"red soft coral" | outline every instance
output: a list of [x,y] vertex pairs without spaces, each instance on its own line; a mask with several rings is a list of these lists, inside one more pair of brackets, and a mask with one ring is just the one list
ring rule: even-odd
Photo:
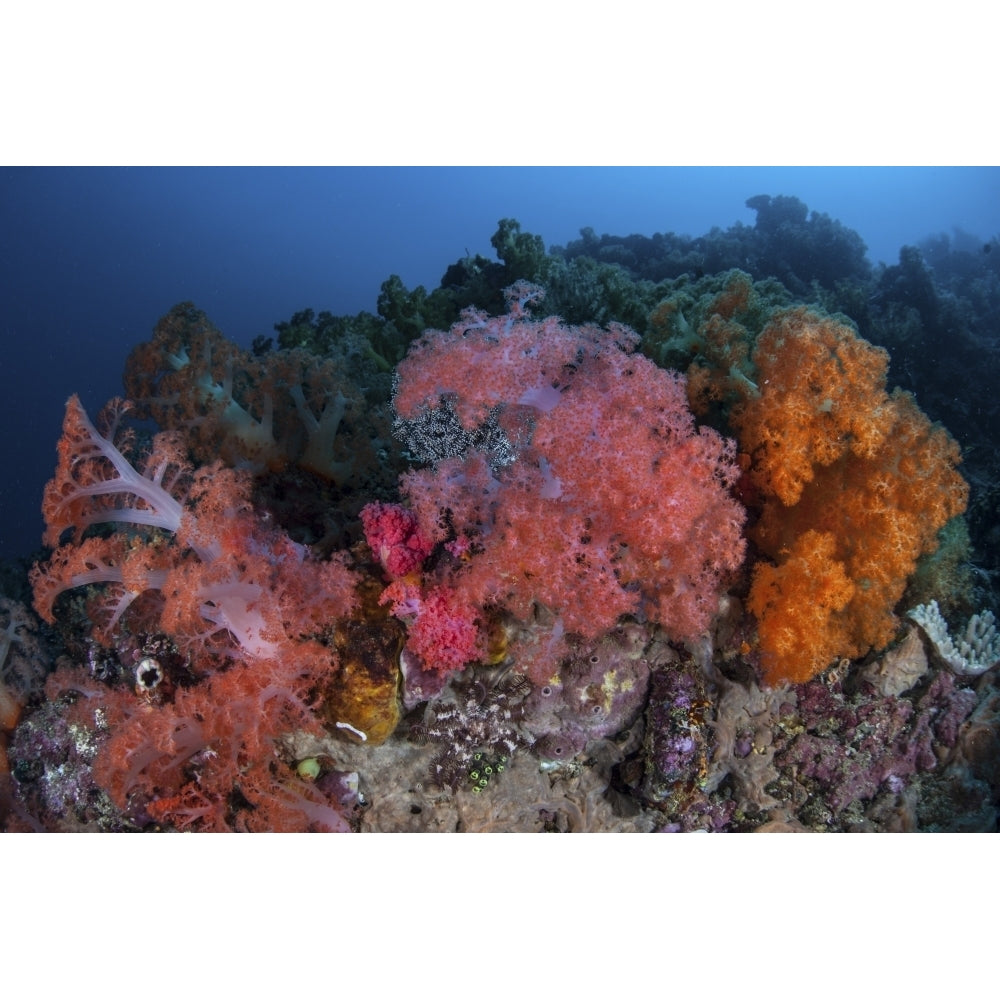
[[142,824],[147,816],[178,829],[221,831],[236,829],[300,830],[317,829],[337,831],[349,829],[341,807],[302,783],[276,757],[275,736],[296,729],[320,732],[307,700],[318,671],[329,667],[328,654],[316,645],[299,645],[278,662],[233,664],[230,668],[162,696],[103,686],[78,669],[62,668],[48,680],[47,693],[52,700],[72,691],[79,695],[70,712],[70,721],[98,734],[93,776],[120,809]]
[[465,602],[450,588],[442,586],[432,587],[424,594],[416,584],[406,580],[397,580],[383,592],[379,603],[391,603],[393,615],[408,623],[407,651],[414,654],[423,670],[438,670],[443,673],[459,669],[469,663],[483,658],[486,652],[486,641],[480,625],[481,617],[476,608]]
[[[105,584],[105,598],[98,625],[105,641],[135,600],[146,591],[159,592],[155,621],[145,622],[147,629],[161,629],[186,644],[192,653],[228,654],[234,651],[256,659],[274,659],[308,627],[303,617],[332,619],[351,610],[354,577],[340,558],[325,564],[312,560],[306,550],[259,520],[250,509],[246,476],[215,466],[193,472],[177,460],[169,435],[156,435],[142,475],[110,439],[97,431],[74,396],[68,401],[58,471],[45,490],[46,539],[55,540],[70,528],[75,536],[31,572],[36,608],[46,621],[54,621],[54,601],[64,589]],[[160,536],[83,537],[90,525],[117,522],[160,530]],[[176,496],[167,485],[187,487]]]

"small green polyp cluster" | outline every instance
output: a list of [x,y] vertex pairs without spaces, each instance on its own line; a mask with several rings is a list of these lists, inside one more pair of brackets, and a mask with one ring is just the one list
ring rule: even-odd
[[494,757],[490,757],[482,752],[475,752],[472,757],[473,765],[467,774],[471,784],[473,793],[481,793],[489,784],[490,780],[504,771],[508,762],[508,758],[505,754]]

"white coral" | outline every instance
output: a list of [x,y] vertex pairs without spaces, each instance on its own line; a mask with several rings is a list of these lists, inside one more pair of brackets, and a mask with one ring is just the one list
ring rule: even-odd
[[994,614],[988,609],[972,617],[957,639],[952,638],[936,601],[932,600],[929,604],[918,606],[908,612],[908,616],[921,627],[932,643],[940,656],[957,674],[972,676],[981,674],[1000,662],[1000,638],[997,634]]

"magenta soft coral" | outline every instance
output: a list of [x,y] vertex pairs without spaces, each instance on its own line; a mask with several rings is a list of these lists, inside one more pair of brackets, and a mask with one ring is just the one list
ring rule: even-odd
[[412,511],[398,504],[375,502],[368,504],[359,512],[367,544],[390,578],[396,579],[419,569],[431,551],[432,543],[422,535],[416,516]]
[[738,474],[733,444],[708,428],[696,429],[686,399],[684,378],[630,352],[637,337],[625,328],[570,327],[553,318],[533,322],[522,309],[532,292],[521,287],[509,315],[493,318],[471,313],[449,331],[428,333],[400,367],[396,405],[401,417],[410,419],[446,400],[470,431],[488,415],[508,432],[517,455],[513,463],[496,469],[476,451],[404,477],[403,488],[426,538],[453,543],[460,540],[465,558],[439,560],[433,575],[471,606],[503,608],[522,619],[539,603],[556,617],[559,629],[595,638],[628,612],[660,621],[676,639],[691,639],[706,628],[716,610],[719,590],[742,561],[744,511],[729,493]]
[[[380,603],[390,605],[393,614],[407,625],[406,648],[422,669],[448,673],[484,656],[486,643],[481,626],[482,618],[476,608],[457,596],[450,587],[429,586],[425,591],[418,582],[422,567],[433,549],[433,542],[422,533],[415,511],[397,504],[374,502],[367,505],[360,513],[367,544],[391,581],[380,597]],[[448,550],[461,556],[461,546],[450,545]]]

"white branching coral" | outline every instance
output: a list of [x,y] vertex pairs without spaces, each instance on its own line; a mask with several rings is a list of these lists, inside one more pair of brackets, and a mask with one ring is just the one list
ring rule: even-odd
[[949,633],[947,624],[940,612],[937,602],[933,599],[929,604],[919,605],[908,612],[908,616],[921,627],[934,646],[940,656],[958,675],[974,676],[984,673],[1000,661],[1000,636],[997,635],[995,617],[991,611],[987,610],[973,616],[959,636],[954,639]]

